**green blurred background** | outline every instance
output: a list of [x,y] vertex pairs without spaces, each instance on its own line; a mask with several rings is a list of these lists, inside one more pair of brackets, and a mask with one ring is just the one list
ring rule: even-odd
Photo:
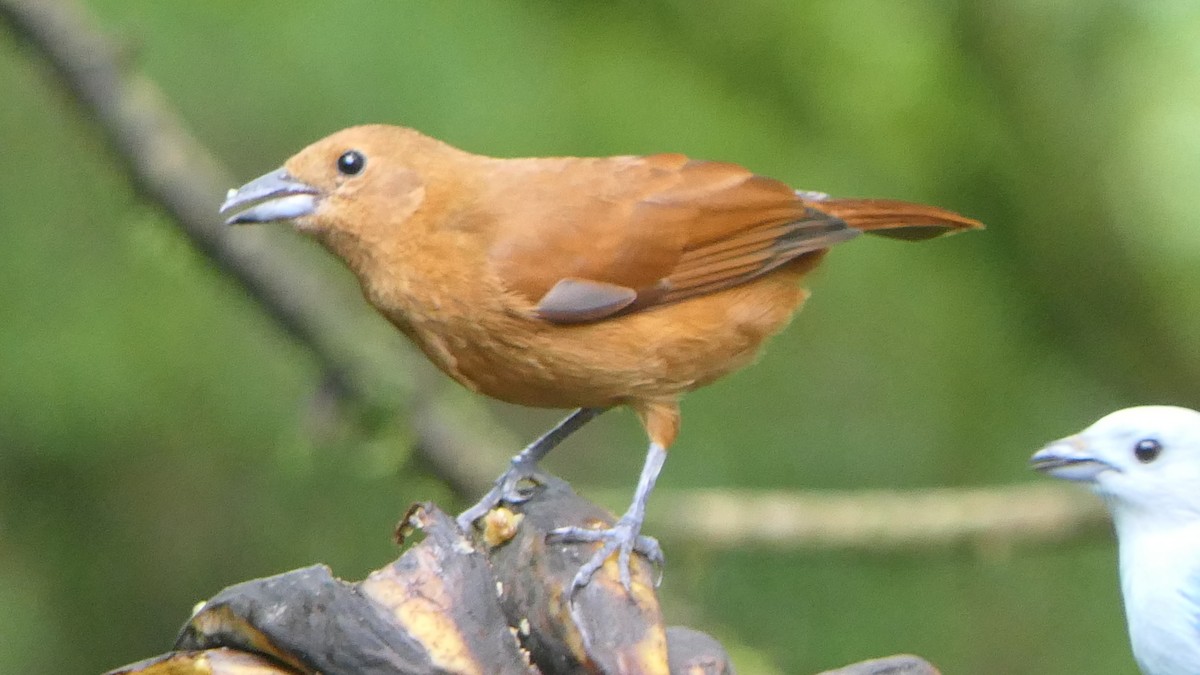
[[[740,163],[803,188],[843,195],[884,196],[939,204],[985,220],[988,231],[917,245],[867,238],[838,249],[811,282],[814,299],[758,365],[686,399],[684,430],[661,482],[664,488],[909,488],[1006,484],[1039,480],[1024,468],[1032,450],[1118,407],[1148,402],[1200,405],[1200,219],[1194,206],[1200,178],[1200,7],[1187,1],[919,0],[287,3],[92,0],[87,6],[128,50],[132,65],[159,84],[196,134],[242,179],[264,173],[311,140],[360,122],[400,122],[475,152],[499,156],[673,152]],[[388,532],[410,501],[431,499],[456,507],[447,489],[410,460],[404,417],[329,421],[322,415],[315,362],[134,193],[94,123],[66,95],[37,56],[6,31],[0,33],[0,476],[0,673],[94,672],[164,651],[194,603],[231,583],[325,560],[344,578],[357,578],[395,556]],[[722,553],[663,537],[670,565],[663,588],[669,619],[713,632],[729,645],[743,673],[803,673],[901,650],[922,654],[950,673],[1131,673],[1111,537],[982,555],[973,550],[867,554],[744,550]],[[644,438],[631,415],[604,419],[552,456],[548,466],[588,490],[633,490]],[[559,414],[496,408],[514,438],[530,438]]]

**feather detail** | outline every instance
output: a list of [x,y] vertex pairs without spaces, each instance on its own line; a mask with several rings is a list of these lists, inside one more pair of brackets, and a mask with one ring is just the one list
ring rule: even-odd
[[983,224],[975,220],[941,208],[895,200],[875,199],[828,199],[809,202],[810,206],[841,219],[853,228],[877,235],[906,240],[924,240],[966,230],[983,228]]

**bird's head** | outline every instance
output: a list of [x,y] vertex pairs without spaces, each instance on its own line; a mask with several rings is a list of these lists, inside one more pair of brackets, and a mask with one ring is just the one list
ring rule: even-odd
[[428,183],[437,179],[461,152],[445,144],[407,128],[383,125],[368,125],[344,129],[308,146],[286,161],[284,165],[230,192],[220,210],[228,224],[258,223],[289,220],[300,230],[318,235],[342,234],[369,241],[391,233],[412,216],[426,198]]
[[1186,408],[1166,406],[1143,406],[1120,410],[1105,416],[1083,431],[1051,443],[1033,455],[1030,461],[1032,468],[1062,479],[1089,483],[1106,501],[1119,523],[1126,516],[1135,517],[1147,516],[1163,523],[1200,520],[1200,413]]

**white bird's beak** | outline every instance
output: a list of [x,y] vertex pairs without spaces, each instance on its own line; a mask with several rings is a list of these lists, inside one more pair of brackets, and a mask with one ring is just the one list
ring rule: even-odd
[[1061,479],[1083,482],[1094,482],[1099,474],[1107,470],[1120,471],[1116,467],[1095,457],[1091,454],[1085,441],[1080,436],[1074,435],[1054,442],[1041,449],[1030,458],[1030,467],[1036,470]]

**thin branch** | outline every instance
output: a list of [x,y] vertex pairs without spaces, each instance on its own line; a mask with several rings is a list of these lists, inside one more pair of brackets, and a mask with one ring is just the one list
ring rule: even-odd
[[649,531],[692,541],[702,541],[708,549],[731,549],[751,545],[782,549],[824,549],[881,552],[974,546],[986,554],[1018,546],[1054,544],[1107,531],[1107,517],[1100,500],[1082,490],[1048,483],[984,488],[953,488],[895,491],[810,492],[806,493],[721,490],[694,490],[656,494],[648,513]]
[[[437,388],[418,386],[431,369],[420,360],[403,358],[410,353],[393,329],[368,310],[347,278],[319,273],[308,247],[295,236],[266,228],[227,231],[215,212],[233,178],[187,130],[156,86],[145,77],[122,69],[118,51],[77,4],[68,1],[0,0],[0,18],[50,63],[88,117],[96,121],[134,185],[147,201],[161,206],[203,254],[236,281],[290,336],[308,348],[329,379],[353,396],[390,409],[410,411],[420,453],[434,472],[463,496],[483,493],[514,445],[494,433],[499,427],[477,402],[455,399],[452,404],[426,393]],[[649,514],[652,530],[719,548],[754,544],[788,548],[806,547],[881,550],[950,545],[965,542],[1000,543],[1053,542],[1099,529],[1104,517],[1098,505],[1083,494],[1047,486],[1017,486],[991,489],[845,493],[751,493],[727,491],[661,492]]]

